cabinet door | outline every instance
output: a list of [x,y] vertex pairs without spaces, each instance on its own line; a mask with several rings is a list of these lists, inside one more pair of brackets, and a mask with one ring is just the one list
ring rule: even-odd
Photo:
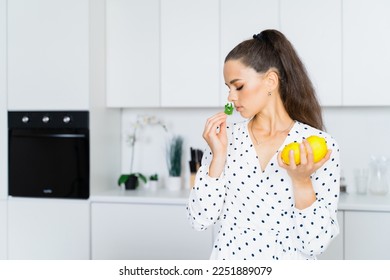
[[63,200],[51,199],[13,199],[8,201],[8,259],[90,259],[90,240],[89,205],[88,201]]
[[8,2],[8,110],[87,110],[89,105],[89,0],[55,0],[51,1],[41,0],[14,0]]
[[212,248],[212,231],[208,230],[203,232],[198,232],[192,229],[187,219],[184,205],[115,204],[116,203],[92,203],[92,259],[186,259],[208,259]]
[[342,50],[341,1],[337,0],[320,1],[300,0],[281,0],[280,4],[281,26],[282,31],[294,46],[306,67],[315,88],[321,105],[342,105]]
[[161,4],[161,84],[162,95],[161,98],[162,106],[167,107],[210,107],[219,105],[219,79],[220,75],[219,58],[219,0],[200,0],[196,1],[186,0],[163,0]]
[[362,259],[367,260],[377,260],[381,259],[386,260],[390,259],[390,213],[382,212],[345,211],[345,259],[350,260]]
[[251,39],[253,35],[258,33],[265,29],[279,29],[279,5],[278,1],[258,0],[244,0],[240,1],[232,0],[223,0],[220,5],[221,15],[221,46],[220,69],[221,75],[219,80],[221,87],[220,105],[226,104],[228,95],[228,89],[225,84],[223,77],[223,66],[226,55],[239,43],[247,39]]
[[159,0],[109,0],[106,2],[107,50],[107,105],[111,107],[155,107],[160,105],[160,11]]
[[387,70],[390,63],[390,38],[388,35],[390,28],[390,2],[386,0],[343,0],[343,32],[344,36],[343,49],[344,104],[347,105],[365,106],[370,105],[390,105],[390,85],[388,81],[390,80],[390,71]]
[[7,226],[7,204],[6,200],[0,200],[0,260],[5,260],[7,257],[7,242],[6,238]]
[[344,258],[344,211],[339,211],[337,215],[339,226],[340,231],[338,236],[336,236],[324,253],[318,256],[318,259],[323,260],[343,260]]
[[6,198],[7,190],[7,172],[8,168],[7,167],[7,138],[8,136],[6,132],[7,130],[7,104],[6,81],[6,0],[0,0],[0,132],[0,155],[2,155],[0,158],[0,199]]

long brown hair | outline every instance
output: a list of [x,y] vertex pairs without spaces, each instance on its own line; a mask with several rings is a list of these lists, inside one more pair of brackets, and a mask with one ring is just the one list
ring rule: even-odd
[[287,112],[291,118],[321,130],[324,129],[321,110],[313,85],[308,76],[306,69],[292,45],[282,33],[276,30],[264,30],[251,39],[244,41],[235,47],[225,58],[225,62],[229,60],[239,60],[245,65],[254,69],[259,73],[263,73],[267,71],[271,68],[275,68],[279,77],[280,83],[280,93],[283,104]]

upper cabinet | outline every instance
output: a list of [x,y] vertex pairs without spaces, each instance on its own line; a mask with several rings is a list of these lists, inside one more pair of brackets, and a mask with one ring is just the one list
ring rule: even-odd
[[107,0],[106,5],[107,49],[106,55],[107,75],[107,105],[110,107],[153,107],[160,106],[160,11],[159,0]]
[[161,3],[161,106],[166,107],[211,107],[219,105],[219,79],[220,75],[219,58],[219,0],[200,0],[196,1],[188,0],[163,0]]
[[306,68],[315,88],[321,105],[326,106],[342,105],[342,46],[341,21],[342,17],[341,4],[340,0],[317,1],[303,0],[281,0],[280,4],[281,30],[294,46],[306,67]]
[[[256,34],[265,29],[279,29],[279,5],[278,1],[258,0],[244,0],[240,1],[232,0],[223,0],[220,4],[221,28],[220,26],[221,54],[219,65],[220,70],[220,74],[219,80],[221,85],[221,97],[220,104],[222,105],[226,103],[228,95],[228,89],[225,84],[223,77],[223,66],[225,57],[236,45],[245,40],[250,39]],[[242,12],[244,8],[246,12]]]
[[277,29],[282,31],[295,47],[307,70],[322,106],[390,105],[390,94],[384,94],[390,90],[390,86],[386,82],[390,77],[387,67],[390,62],[390,37],[384,35],[390,28],[390,2],[383,0],[322,0],[318,1],[302,0],[281,0],[277,1],[255,0],[201,0],[197,1],[183,0],[107,0],[107,105],[115,107],[217,107],[226,103],[228,91],[223,81],[223,62],[229,51],[240,42],[265,29]]
[[390,2],[385,0],[343,0],[343,75],[344,81],[343,92],[344,104],[357,106],[366,105],[390,105],[390,72],[387,67],[390,65],[390,37],[388,36],[390,28]]
[[50,1],[42,0],[13,0],[8,2],[7,7],[8,29],[7,33],[8,37],[8,110],[85,110],[89,108],[89,0],[54,0]]
[[146,1],[138,0],[107,0],[107,105],[111,107],[210,107],[219,105],[219,89],[218,78],[220,74],[219,69],[219,0],[202,0],[198,1],[182,0],[150,0]]

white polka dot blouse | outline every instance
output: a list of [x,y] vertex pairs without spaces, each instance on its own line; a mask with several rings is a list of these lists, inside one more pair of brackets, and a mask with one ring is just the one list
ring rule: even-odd
[[[337,220],[337,206],[339,195],[340,167],[340,152],[336,141],[328,134],[305,124],[296,121],[284,142],[269,162],[265,169],[261,170],[257,155],[248,131],[248,121],[227,125],[228,139],[228,155],[223,174],[218,178],[212,178],[208,176],[208,169],[212,156],[210,149],[205,152],[202,161],[202,165],[197,173],[194,187],[191,191],[187,207],[188,217],[194,229],[199,230],[204,230],[214,225],[217,232],[210,259],[238,259],[242,260],[257,259],[316,259],[316,256],[324,252],[329,244],[339,234],[339,228]],[[331,158],[319,169],[310,176],[316,195],[316,201],[308,208],[300,210],[295,208],[293,188],[290,178],[286,170],[280,167],[277,161],[277,153],[287,144],[294,141],[300,142],[311,135],[318,135],[325,138],[328,148],[332,150]]]

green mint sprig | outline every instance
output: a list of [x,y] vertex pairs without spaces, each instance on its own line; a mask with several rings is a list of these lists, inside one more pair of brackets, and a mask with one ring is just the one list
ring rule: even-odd
[[234,110],[234,107],[232,103],[227,103],[225,106],[224,113],[228,115],[232,115]]

